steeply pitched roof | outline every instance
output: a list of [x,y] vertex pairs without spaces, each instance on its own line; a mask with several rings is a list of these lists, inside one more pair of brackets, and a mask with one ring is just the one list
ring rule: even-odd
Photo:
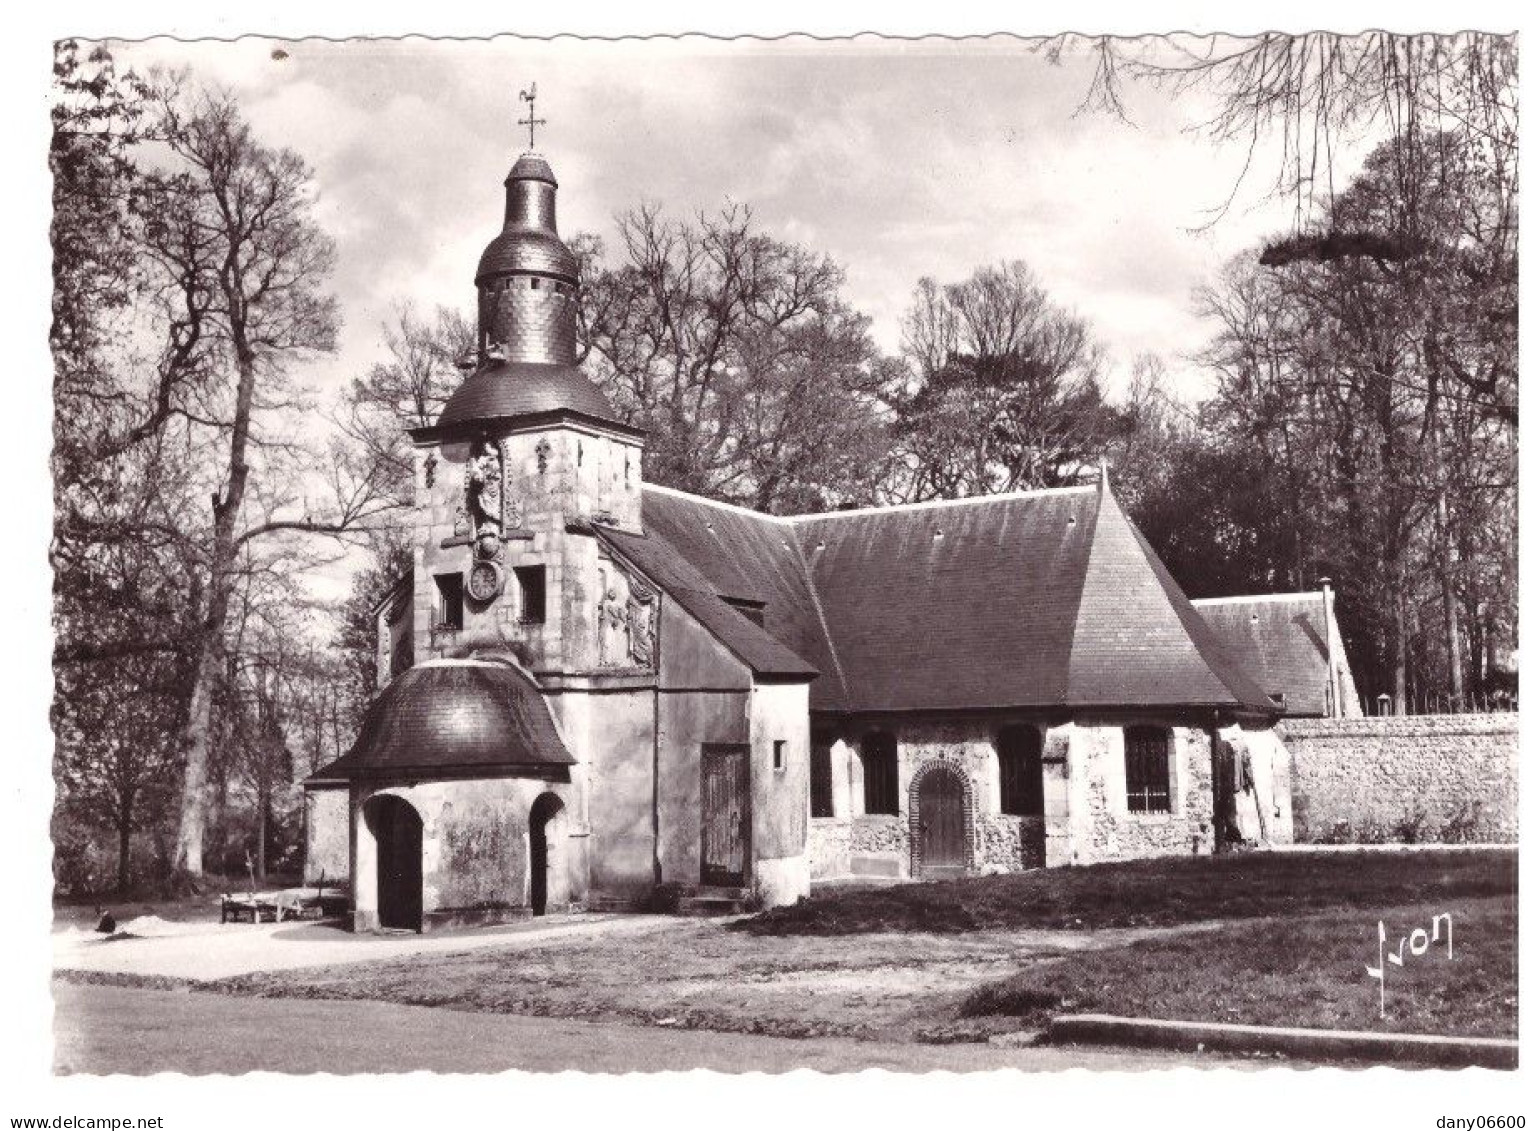
[[1075,617],[1093,536],[1095,497],[1092,490],[1072,490],[974,501],[966,505],[846,512],[805,518],[795,525],[843,672],[843,701],[824,705],[847,711],[1059,704],[1066,702]]
[[758,626],[722,600],[715,586],[656,530],[640,536],[611,528],[594,526],[594,530],[605,543],[678,602],[718,640],[757,675],[800,680],[815,678],[818,670],[763,628]]
[[813,709],[844,712],[1059,706],[1213,706],[1271,712],[1270,699],[1225,651],[1107,491],[1090,486],[924,505],[776,519],[660,488],[647,488],[644,498],[645,527],[696,568],[717,595],[765,602],[765,629],[821,671],[810,692]]
[[356,741],[350,751],[315,773],[305,784],[316,785],[425,772],[448,773],[505,772],[569,766],[575,762],[558,735],[546,701],[531,677],[510,663],[485,660],[429,660],[397,675],[369,707]]
[[[724,605],[720,596],[763,603],[763,629],[800,659],[809,671],[821,674],[813,686],[813,702],[838,686],[838,666],[817,611],[818,603],[794,527],[782,519],[710,502],[691,495],[648,486],[643,493],[643,523],[648,535],[664,543],[702,577],[716,604]],[[730,610],[732,617],[751,625],[741,613]]]
[[[1293,716],[1323,716],[1327,711],[1328,651],[1323,593],[1313,592],[1199,600],[1191,602],[1229,654],[1251,672],[1266,692],[1285,694],[1284,713]],[[1359,711],[1348,666],[1344,666],[1341,674],[1347,685],[1341,698],[1347,711]]]

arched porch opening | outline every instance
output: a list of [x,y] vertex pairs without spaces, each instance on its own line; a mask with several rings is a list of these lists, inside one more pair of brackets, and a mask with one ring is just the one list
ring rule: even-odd
[[531,807],[529,822],[530,854],[530,905],[533,915],[545,915],[551,910],[565,910],[570,904],[570,895],[566,857],[566,843],[568,838],[566,809],[561,799],[551,793],[542,793]]
[[378,922],[381,928],[421,931],[423,895],[422,872],[422,819],[416,809],[402,798],[391,794],[381,794],[368,799],[362,807],[365,824],[375,843]]

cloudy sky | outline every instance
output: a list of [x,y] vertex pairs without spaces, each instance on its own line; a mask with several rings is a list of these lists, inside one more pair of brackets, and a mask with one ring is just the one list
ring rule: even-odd
[[1240,148],[1217,148],[1193,129],[1212,108],[1200,98],[1141,88],[1129,90],[1132,124],[1078,110],[1093,71],[1086,54],[1074,54],[1055,67],[1022,39],[891,41],[868,37],[853,41],[720,42],[701,38],[620,42],[489,40],[147,42],[113,45],[120,58],[140,67],[170,64],[234,89],[264,140],[296,148],[315,168],[322,222],[338,240],[339,264],[334,284],[346,320],[339,353],[312,370],[314,384],[333,388],[380,357],[380,326],[398,301],[472,308],[474,264],[501,222],[502,177],[526,141],[517,91],[537,79],[542,149],[561,180],[561,230],[613,235],[613,215],[649,197],[681,212],[746,202],[769,232],[831,254],[847,271],[847,298],[871,316],[878,342],[896,350],[902,313],[920,276],[957,281],[980,264],[1021,257],[1034,268],[1052,295],[1090,320],[1121,377],[1143,350],[1163,355],[1187,393],[1201,393],[1201,377],[1180,361],[1210,334],[1192,310],[1191,289],[1212,278],[1225,260],[1292,222],[1291,206],[1265,198],[1266,177],[1254,176],[1223,220],[1198,232],[1230,192],[1245,160]]

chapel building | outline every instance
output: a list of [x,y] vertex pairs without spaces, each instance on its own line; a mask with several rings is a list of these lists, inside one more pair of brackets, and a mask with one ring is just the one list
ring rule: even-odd
[[1222,641],[1128,520],[1108,484],[796,517],[767,516],[643,482],[644,439],[576,365],[577,261],[556,230],[556,177],[543,157],[525,152],[507,176],[505,222],[477,266],[478,342],[473,367],[434,425],[414,430],[414,566],[377,608],[380,689],[351,750],[307,780],[306,877],[348,878],[357,929],[419,929],[576,909],[646,907],[667,891],[706,906],[795,902],[817,878],[869,875],[922,878],[1214,851],[1233,841],[1290,841],[1289,757],[1275,730],[1284,699]]

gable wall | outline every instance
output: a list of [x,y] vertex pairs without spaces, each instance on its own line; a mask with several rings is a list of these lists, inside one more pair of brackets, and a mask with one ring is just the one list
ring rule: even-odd
[[745,692],[752,684],[751,672],[729,650],[674,600],[664,596],[662,601],[659,671],[660,686],[669,690],[702,689],[738,689]]

